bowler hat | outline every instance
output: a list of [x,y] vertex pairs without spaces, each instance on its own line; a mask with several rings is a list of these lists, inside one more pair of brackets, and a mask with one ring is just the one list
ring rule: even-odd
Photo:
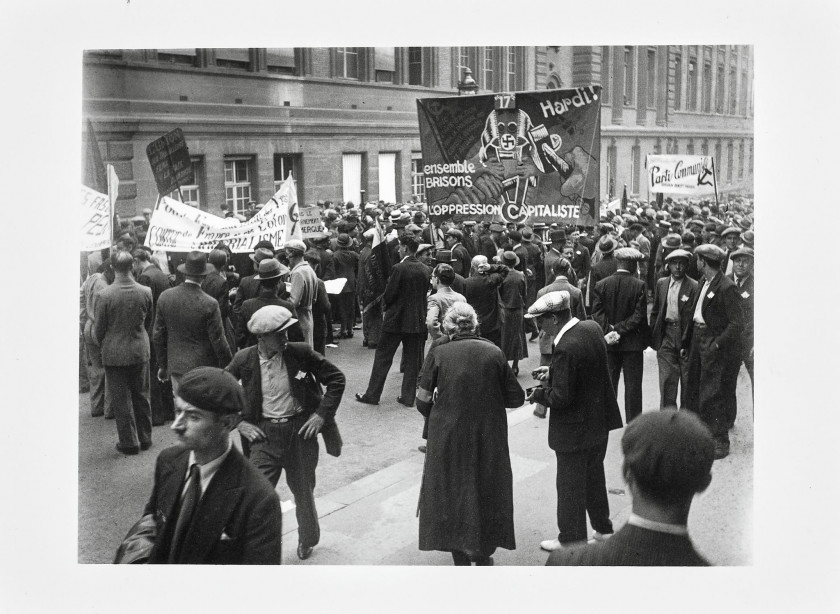
[[265,280],[277,278],[288,273],[290,269],[274,258],[267,258],[259,262],[258,274],[255,277],[256,280]]
[[195,276],[202,276],[206,275],[214,270],[213,266],[207,262],[207,254],[197,251],[192,251],[187,256],[185,262],[177,267],[178,271],[186,275]]
[[244,393],[243,389],[234,376],[222,369],[209,366],[200,366],[189,371],[181,378],[176,396],[199,409],[222,415],[240,413],[245,406]]

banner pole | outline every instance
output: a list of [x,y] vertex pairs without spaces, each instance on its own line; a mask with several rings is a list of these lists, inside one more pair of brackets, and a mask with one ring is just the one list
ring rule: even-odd
[[715,197],[715,203],[719,210],[718,194],[716,182],[716,169],[714,157],[713,156],[712,161],[713,178]]

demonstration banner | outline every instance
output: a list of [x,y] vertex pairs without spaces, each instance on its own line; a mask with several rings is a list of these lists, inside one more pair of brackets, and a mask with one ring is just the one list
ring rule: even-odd
[[319,207],[316,206],[299,209],[299,226],[302,237],[306,238],[321,237],[324,231],[324,227],[321,216],[321,211]]
[[198,251],[209,252],[222,240],[234,253],[242,253],[253,252],[255,244],[262,240],[267,240],[277,247],[285,244],[288,217],[286,205],[280,203],[273,198],[250,220],[241,224],[230,218],[222,218],[164,196],[159,201],[152,213],[145,243],[149,248],[180,252]]
[[111,247],[112,229],[111,205],[109,196],[91,189],[81,184],[80,228],[81,232],[81,251],[91,252]]
[[709,156],[679,155],[647,155],[646,160],[646,166],[650,193],[666,193],[694,196],[716,194],[716,182],[714,162],[713,158]]
[[573,223],[592,226],[599,220],[600,86],[587,86],[574,89],[423,99],[417,100],[425,187],[432,222],[472,220],[511,222]]

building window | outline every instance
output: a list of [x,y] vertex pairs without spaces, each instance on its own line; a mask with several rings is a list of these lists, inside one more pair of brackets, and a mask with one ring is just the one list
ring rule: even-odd
[[688,110],[693,111],[697,111],[697,90],[698,70],[696,57],[690,57],[688,64],[688,81],[687,86],[688,90],[687,94]]
[[396,187],[397,167],[397,157],[396,153],[378,153],[378,160],[379,199],[387,203],[397,203]]
[[738,171],[738,178],[743,180],[744,174],[744,168],[745,162],[744,157],[745,153],[744,148],[744,143],[742,140],[739,145]]
[[607,149],[607,179],[608,197],[612,198],[615,194],[616,184],[617,149],[615,145],[610,145]]
[[720,166],[719,166],[722,161],[722,147],[720,142],[717,142],[715,146],[715,152],[714,161],[716,172],[715,170],[717,176],[720,171]]
[[741,73],[741,89],[739,109],[739,114],[745,116],[747,115],[747,107],[748,89],[747,74],[744,70]]
[[628,46],[624,48],[624,84],[623,93],[625,106],[632,106],[634,102],[635,63],[635,48]]
[[157,49],[157,57],[160,62],[189,65],[193,66],[196,65],[197,51],[196,49]]
[[612,84],[611,59],[611,48],[608,46],[603,46],[601,56],[601,74],[602,96],[602,104],[610,104]]
[[689,155],[694,155],[695,151],[694,144],[693,140],[689,140],[688,144],[687,142],[686,153]]
[[655,108],[656,102],[656,49],[648,49],[647,54],[647,107],[651,108]]
[[409,85],[423,85],[423,55],[421,47],[408,47]]
[[729,142],[727,146],[727,174],[726,178],[727,182],[731,182],[733,177],[733,170],[734,148],[732,142]]
[[712,67],[711,62],[705,62],[703,68],[702,91],[702,112],[707,113],[711,112],[711,94],[712,72]]
[[422,169],[422,154],[418,152],[412,152],[411,165],[411,188],[412,196],[417,197],[421,203],[426,201],[424,181],[424,175]]
[[682,84],[682,59],[681,54],[674,54],[674,110],[680,110],[682,103],[682,96],[681,92]]
[[274,165],[274,188],[275,192],[279,189],[284,180],[287,179],[290,173],[295,183],[298,200],[298,202],[303,202],[302,161],[301,154],[274,154],[273,167]]
[[293,75],[297,74],[297,70],[295,52],[295,48],[266,48],[267,68],[268,72],[279,74],[286,74]]
[[336,48],[336,76],[351,79],[359,79],[359,74],[358,60],[359,58],[359,48]]
[[215,62],[217,66],[247,70],[250,66],[250,58],[249,49],[235,48],[218,48],[216,51],[216,58]]
[[251,172],[250,167],[253,159],[249,157],[236,157],[234,158],[226,158],[224,162],[225,172],[225,194],[226,204],[233,213],[242,213],[247,209],[248,203],[252,200],[251,193]]
[[735,68],[731,66],[729,74],[729,106],[728,113],[731,115],[735,115],[737,111],[737,72]]
[[494,49],[493,47],[484,47],[482,67],[483,67],[483,81],[484,89],[491,91],[495,90],[494,81],[494,59],[493,55]]
[[632,148],[631,165],[632,165],[631,172],[631,194],[638,195],[640,188],[640,163],[641,161],[640,146],[635,144]]
[[343,199],[345,203],[362,204],[361,197],[362,184],[363,154],[359,153],[344,153],[342,159]]
[[522,51],[521,47],[508,46],[506,56],[506,87],[507,91],[515,91],[521,88],[519,76],[519,66],[521,65]]
[[708,142],[708,141],[704,139],[701,145],[701,155],[706,156],[708,156],[709,151]]
[[395,47],[376,47],[374,59],[375,77],[377,82],[382,82],[393,83],[396,68],[395,51]]
[[725,69],[723,63],[719,63],[717,67],[716,80],[715,109],[715,113],[721,114],[724,113],[725,79]]
[[199,208],[201,203],[201,191],[200,187],[203,181],[203,161],[201,157],[191,157],[191,163],[193,174],[193,183],[179,186],[180,190],[176,189],[168,196],[177,200],[180,198],[181,202],[197,208]]

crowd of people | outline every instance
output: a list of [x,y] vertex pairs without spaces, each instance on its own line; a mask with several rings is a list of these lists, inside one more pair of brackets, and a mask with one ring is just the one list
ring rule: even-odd
[[[739,197],[723,205],[665,199],[658,203],[635,202],[591,228],[572,224],[455,220],[432,223],[422,202],[393,205],[320,202],[324,231],[277,246],[261,240],[250,254],[234,254],[222,242],[209,252],[167,253],[144,246],[149,219],[122,224],[112,248],[81,257],[80,339],[94,416],[116,419],[118,453],[134,456],[152,446],[152,428],[170,421],[183,446],[159,454],[154,489],[143,516],[120,547],[119,562],[220,563],[280,563],[280,505],[271,494],[285,468],[299,524],[298,557],[308,559],[320,538],[314,491],[320,432],[329,454],[340,455],[341,439],[334,417],[347,386],[343,372],[328,359],[329,350],[361,333],[361,345],[375,353],[367,387],[353,394],[357,403],[378,404],[397,349],[402,345],[402,386],[397,402],[423,413],[426,461],[420,505],[420,549],[450,551],[456,564],[490,565],[496,547],[514,549],[512,483],[504,409],[534,402],[534,415],[549,419],[549,445],[557,454],[558,536],[541,543],[553,564],[703,564],[683,530],[692,496],[709,485],[711,462],[729,455],[729,432],[736,418],[736,381],[742,362],[753,379],[753,202]],[[624,426],[624,473],[634,497],[633,527],[612,538],[603,467],[608,431]],[[657,352],[660,418],[643,415],[643,351],[650,346]],[[540,355],[527,396],[519,382],[519,365],[530,349]],[[619,412],[615,390],[624,375],[624,422]],[[633,548],[640,544],[660,552],[647,560]],[[328,294],[326,281],[345,279],[338,293]],[[648,533],[681,537],[666,546]],[[242,454],[229,442],[232,429],[241,437]],[[595,532],[590,541],[586,533],[586,513]]]

